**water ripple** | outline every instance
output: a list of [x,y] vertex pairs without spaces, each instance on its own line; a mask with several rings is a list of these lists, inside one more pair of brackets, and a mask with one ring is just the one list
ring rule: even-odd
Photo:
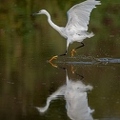
[[96,58],[91,56],[85,57],[87,56],[82,56],[78,57],[67,57],[60,59],[62,60],[57,61],[57,63],[61,63],[74,64],[82,64],[87,65],[102,64],[119,64],[120,62],[120,58]]

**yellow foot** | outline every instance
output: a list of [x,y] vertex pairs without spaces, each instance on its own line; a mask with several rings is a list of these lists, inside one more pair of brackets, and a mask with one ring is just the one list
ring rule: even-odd
[[47,62],[51,62],[50,63],[54,60],[58,58],[58,56],[54,56]]
[[77,70],[73,67],[75,66],[71,66],[71,71],[73,75],[76,71]]
[[48,61],[53,67],[57,68],[58,66],[57,65],[52,63],[52,61],[58,58],[58,56],[54,56]]
[[71,52],[71,57],[73,57],[76,52],[75,48],[74,50],[73,48]]
[[49,62],[53,67],[58,68],[58,66],[57,65],[52,63],[53,62]]

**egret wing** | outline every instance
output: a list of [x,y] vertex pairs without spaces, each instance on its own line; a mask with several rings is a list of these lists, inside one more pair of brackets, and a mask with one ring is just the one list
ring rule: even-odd
[[67,13],[68,17],[68,22],[66,26],[66,30],[70,31],[74,31],[73,30],[78,32],[79,31],[86,31],[88,30],[88,26],[90,18],[90,14],[94,7],[95,9],[96,7],[96,5],[100,5],[101,4],[100,1],[92,0],[88,0],[86,1],[81,3],[74,6],[70,9],[69,10]]

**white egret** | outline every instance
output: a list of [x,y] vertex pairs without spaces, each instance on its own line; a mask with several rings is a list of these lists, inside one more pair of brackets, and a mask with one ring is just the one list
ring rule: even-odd
[[77,47],[71,51],[71,56],[73,56],[75,52],[76,54],[76,49],[77,49],[84,46],[83,42],[82,41],[86,38],[90,38],[95,35],[91,32],[92,33],[87,32],[88,28],[88,26],[90,18],[90,14],[93,9],[96,8],[96,5],[100,5],[101,4],[100,1],[92,0],[87,0],[83,2],[75,5],[73,7],[69,9],[67,13],[68,17],[68,21],[65,27],[60,27],[58,26],[52,22],[50,14],[44,9],[40,10],[39,12],[34,14],[35,15],[41,14],[45,14],[46,15],[48,19],[48,23],[57,31],[65,38],[67,39],[67,47],[65,53],[60,55],[53,56],[49,61],[50,63],[53,59],[57,59],[58,56],[62,56],[67,54],[68,49],[69,45],[70,44],[76,41],[76,42],[80,42],[81,44],[81,46]]

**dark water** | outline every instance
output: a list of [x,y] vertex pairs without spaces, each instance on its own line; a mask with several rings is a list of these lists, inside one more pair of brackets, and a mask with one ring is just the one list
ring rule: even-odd
[[64,57],[60,57],[51,64],[46,61],[54,55],[64,53],[66,46],[66,42],[54,29],[50,27],[44,15],[38,16],[31,16],[31,14],[38,11],[43,8],[47,9],[50,13],[54,22],[61,26],[65,26],[67,20],[66,17],[66,11],[73,5],[80,2],[78,0],[70,1],[59,0],[47,1],[49,0],[40,1],[36,0],[34,1],[24,0],[26,1],[4,0],[6,1],[1,0],[0,3],[0,120],[64,120],[119,120],[120,118],[120,24],[119,20],[120,16],[120,1],[118,0],[113,1],[107,0],[105,1],[101,0],[102,5],[95,9],[92,13],[89,27],[89,31],[94,31],[95,36],[89,39],[84,40],[85,46],[76,52],[75,57],[70,57],[70,50],[78,45],[80,43],[73,43],[69,48],[68,55]]

